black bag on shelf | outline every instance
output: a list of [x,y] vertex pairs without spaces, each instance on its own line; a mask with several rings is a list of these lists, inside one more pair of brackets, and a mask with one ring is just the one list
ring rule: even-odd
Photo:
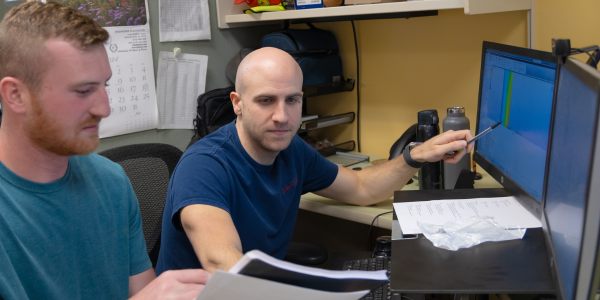
[[319,29],[307,23],[312,29],[285,29],[268,34],[261,39],[261,47],[272,47],[280,49],[289,53],[297,61],[301,68],[303,73],[303,85],[306,86],[330,83],[344,80],[342,73],[342,61],[338,54],[339,50],[337,42],[334,35],[329,31]]
[[195,133],[187,147],[189,147],[202,138],[215,131],[221,127],[235,120],[237,116],[234,112],[231,100],[230,99],[230,93],[236,90],[234,86],[229,87],[212,90],[199,96],[197,100],[197,115],[193,122]]

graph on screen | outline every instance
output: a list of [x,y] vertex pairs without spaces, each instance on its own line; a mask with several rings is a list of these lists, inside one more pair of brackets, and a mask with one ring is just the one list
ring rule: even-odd
[[496,123],[502,121],[501,125],[489,134],[479,140],[478,151],[489,161],[532,195],[536,200],[541,201],[551,113],[554,90],[555,64],[492,50],[487,50],[483,72],[482,93],[480,107],[479,130],[483,130]]

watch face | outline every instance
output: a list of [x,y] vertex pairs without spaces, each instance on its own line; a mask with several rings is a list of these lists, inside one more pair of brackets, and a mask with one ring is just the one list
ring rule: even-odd
[[412,142],[408,144],[408,148],[409,146],[412,150],[412,148],[417,146],[421,144],[422,143]]

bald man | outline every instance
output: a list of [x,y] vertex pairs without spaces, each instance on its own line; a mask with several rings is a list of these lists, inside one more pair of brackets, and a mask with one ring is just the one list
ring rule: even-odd
[[[171,269],[202,268],[212,273],[217,269],[228,270],[248,251],[256,249],[281,259],[285,256],[294,228],[301,194],[309,192],[355,205],[370,205],[387,199],[419,170],[409,165],[402,156],[384,164],[357,172],[336,165],[328,161],[295,134],[301,123],[302,97],[302,72],[295,60],[288,53],[272,48],[262,48],[251,53],[240,63],[236,78],[236,91],[230,94],[237,119],[196,143],[185,152],[172,176],[163,217],[162,243],[157,268],[157,274]],[[453,155],[446,153],[467,147],[465,140],[471,138],[470,131],[456,131],[442,134],[411,150],[412,165],[444,159],[450,163],[458,162],[467,151],[461,151]]]

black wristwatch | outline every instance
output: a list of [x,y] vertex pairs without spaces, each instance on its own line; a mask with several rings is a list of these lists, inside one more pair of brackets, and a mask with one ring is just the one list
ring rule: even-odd
[[420,143],[409,143],[405,148],[403,151],[403,155],[404,159],[408,165],[414,168],[420,169],[426,162],[418,162],[413,159],[410,154],[410,150],[415,146],[420,145]]

